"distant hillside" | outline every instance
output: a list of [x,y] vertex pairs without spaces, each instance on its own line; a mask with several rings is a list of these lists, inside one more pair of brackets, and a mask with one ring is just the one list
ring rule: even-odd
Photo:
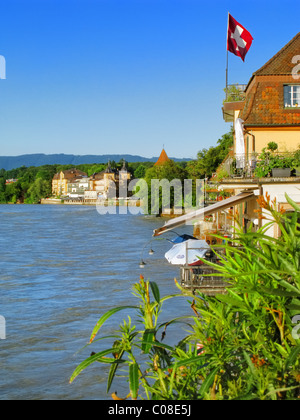
[[[153,162],[157,161],[158,157],[153,157],[151,159],[136,155],[77,155],[55,154],[50,155],[42,154],[27,154],[29,155],[11,156],[0,156],[0,169],[10,170],[24,166],[28,167],[33,166],[53,165],[57,164],[66,165],[72,165],[102,163],[107,163],[109,160],[118,162],[123,159],[128,162],[146,162],[148,161]],[[176,161],[188,161],[192,159],[184,159],[170,158]]]

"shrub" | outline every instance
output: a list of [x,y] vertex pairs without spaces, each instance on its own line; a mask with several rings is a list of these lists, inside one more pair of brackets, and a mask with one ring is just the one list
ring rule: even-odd
[[[161,298],[157,284],[140,279],[132,291],[140,302],[133,308],[137,314],[136,325],[132,324],[131,318],[122,321],[119,330],[114,335],[114,342],[106,349],[92,355],[78,366],[71,377],[71,383],[81,371],[96,362],[110,365],[108,392],[119,368],[126,368],[129,386],[128,398],[142,398],[166,400],[249,400],[297,400],[300,396],[300,370],[299,365],[300,343],[300,332],[295,324],[300,313],[300,226],[298,222],[300,207],[287,197],[288,201],[295,211],[292,215],[276,210],[276,202],[271,203],[268,196],[259,198],[259,217],[271,216],[266,226],[254,233],[249,229],[245,234],[242,228],[237,229],[233,247],[228,243],[225,248],[225,255],[219,255],[222,261],[221,266],[210,263],[228,283],[227,294],[209,297],[199,293],[195,295],[184,290],[176,283],[182,293]],[[166,299],[175,299],[183,293],[190,296],[188,303],[192,310],[190,316],[158,323]],[[182,330],[182,338],[176,346],[170,346],[165,343],[168,325],[185,321],[187,331]],[[102,326],[109,317],[129,307],[111,309],[100,319],[92,333],[90,344],[94,341]],[[278,240],[266,235],[267,229],[274,224],[281,230],[281,236]],[[100,339],[111,340],[111,336]]]

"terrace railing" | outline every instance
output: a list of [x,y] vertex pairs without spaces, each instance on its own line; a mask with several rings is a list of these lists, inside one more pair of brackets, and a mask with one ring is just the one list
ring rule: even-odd
[[266,152],[264,155],[255,153],[249,154],[236,154],[228,157],[224,162],[223,167],[228,174],[228,178],[244,178],[246,179],[253,178],[274,177],[272,178],[283,177],[300,176],[300,160],[299,162],[299,168],[294,154],[289,152],[283,153],[272,153]]
[[[212,295],[223,293],[226,293],[226,287],[228,287],[228,283],[221,277],[216,269],[212,267],[207,264],[203,263],[202,265],[184,265],[180,267],[180,279],[181,285],[184,289],[188,289],[192,291],[198,290],[205,294]],[[205,256],[205,260],[210,261],[216,264],[221,264],[218,255],[225,253],[225,248],[221,247],[213,247],[216,253],[211,250],[208,250]],[[189,248],[188,251],[192,249],[193,248]]]

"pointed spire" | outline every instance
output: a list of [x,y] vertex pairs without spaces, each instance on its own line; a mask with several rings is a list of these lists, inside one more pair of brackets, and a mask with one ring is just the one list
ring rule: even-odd
[[171,161],[170,160],[164,148],[163,149],[158,160],[157,161],[154,166],[160,166],[166,163],[167,162]]

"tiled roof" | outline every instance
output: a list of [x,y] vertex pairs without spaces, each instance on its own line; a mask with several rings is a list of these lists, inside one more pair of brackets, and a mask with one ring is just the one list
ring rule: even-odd
[[256,82],[247,95],[244,109],[240,117],[245,121],[245,126],[289,126],[300,125],[300,108],[298,109],[284,108],[284,99],[283,86],[284,82],[280,81],[276,82],[267,80]]
[[167,154],[164,149],[163,149],[158,160],[157,161],[154,166],[158,166],[162,165],[167,162],[170,161],[169,156],[168,158]]
[[[88,175],[84,172],[74,168],[75,169],[71,169],[63,171],[62,171],[64,175],[64,179],[68,179],[69,180],[81,178],[86,176]],[[60,178],[60,173],[62,172],[59,172],[54,175],[53,180],[59,180]]]
[[87,175],[86,173],[77,169],[71,169],[69,170],[63,171],[65,180],[66,179],[73,179],[80,178]]
[[253,74],[256,75],[291,75],[292,69],[296,66],[292,62],[293,57],[300,54],[300,31],[292,40],[275,55],[263,66]]
[[295,84],[299,83],[292,77],[292,71],[296,64],[292,62],[294,56],[300,55],[300,31],[294,38],[262,67],[254,73],[247,87],[245,103],[244,108],[240,116],[244,121],[246,126],[300,126],[300,108],[285,108],[284,101],[284,84]]

